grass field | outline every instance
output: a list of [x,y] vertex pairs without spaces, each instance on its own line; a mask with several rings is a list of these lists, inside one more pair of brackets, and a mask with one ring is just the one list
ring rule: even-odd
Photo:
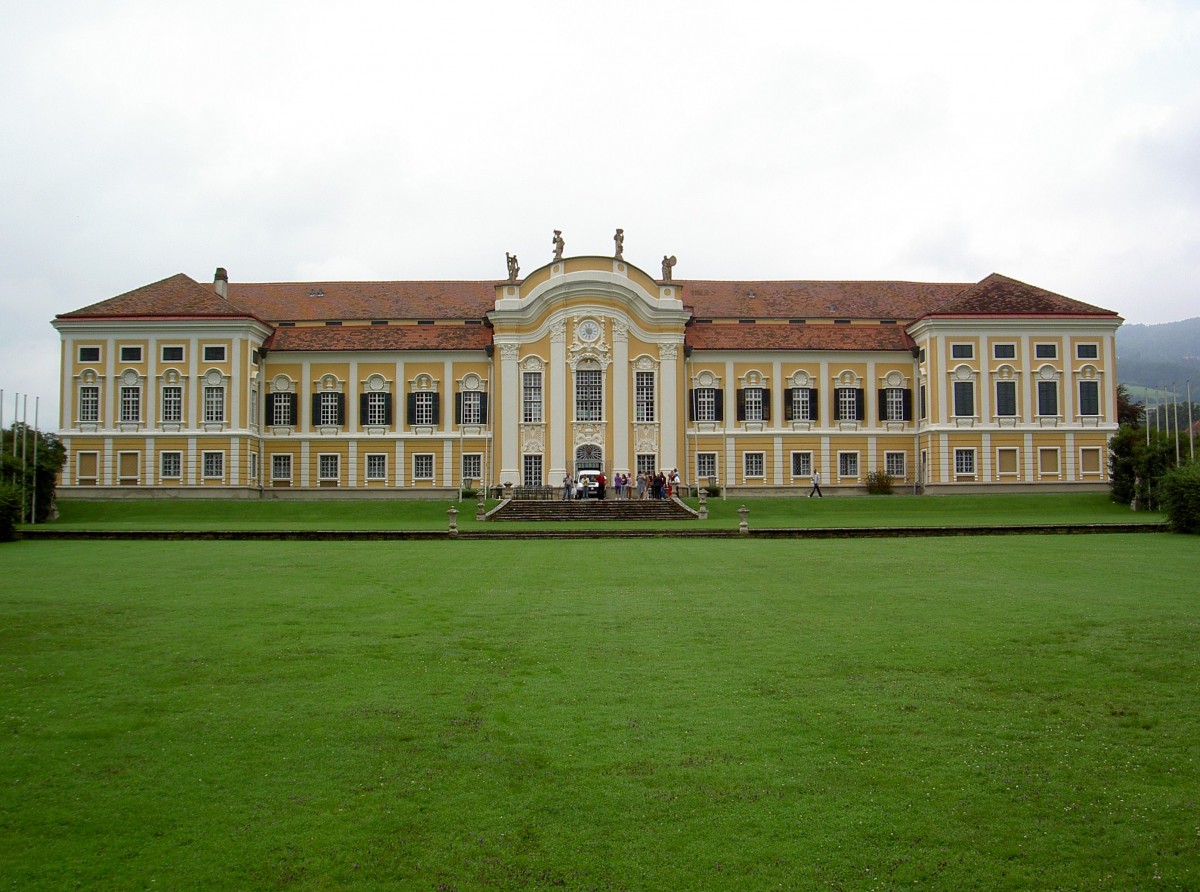
[[[1057,494],[914,496],[808,499],[803,497],[709,500],[709,520],[682,522],[689,528],[737,528],[739,505],[747,505],[752,527],[779,527],[954,526],[999,524],[1161,522],[1163,514],[1130,511],[1128,506],[1113,503],[1105,493]],[[52,525],[66,529],[314,529],[413,530],[446,529],[450,505],[459,508],[458,523],[463,530],[490,526],[474,521],[475,501],[204,501],[62,501],[61,518]],[[504,529],[517,529],[531,525],[505,522]],[[653,526],[657,523],[633,522],[627,526]],[[613,522],[600,522],[594,526],[611,527]]]
[[831,541],[440,542],[436,543],[22,542],[0,547],[0,883],[14,889],[898,889],[1194,889],[1200,887],[1200,616],[1195,541],[1167,534]]

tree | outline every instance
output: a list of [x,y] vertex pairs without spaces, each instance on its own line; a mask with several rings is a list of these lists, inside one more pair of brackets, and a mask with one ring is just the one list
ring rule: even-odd
[[1116,402],[1117,420],[1119,425],[1139,428],[1144,418],[1144,403],[1133,401],[1126,384],[1118,384],[1116,395]]
[[1175,468],[1165,474],[1161,483],[1161,500],[1172,529],[1179,532],[1195,534],[1200,533],[1200,464],[1193,463]]
[[1129,504],[1136,498],[1141,507],[1156,511],[1160,504],[1160,484],[1163,477],[1175,464],[1175,438],[1157,430],[1148,432],[1123,425],[1109,442],[1110,458],[1110,486],[1113,501]]
[[65,460],[65,450],[55,434],[43,432],[17,422],[0,436],[0,482],[11,486],[17,494],[16,520],[42,522],[57,515],[56,492],[57,479]]

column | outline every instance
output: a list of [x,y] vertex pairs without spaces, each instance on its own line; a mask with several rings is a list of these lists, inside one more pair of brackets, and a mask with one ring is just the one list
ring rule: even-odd
[[[679,467],[678,448],[681,438],[681,431],[678,418],[679,401],[678,392],[678,366],[681,343],[660,344],[660,367],[658,400],[661,408],[661,421],[659,433],[661,462],[664,468],[671,469]],[[683,476],[686,483],[686,469]]]
[[[553,484],[559,483],[573,466],[574,455],[568,455],[567,429],[568,421],[567,392],[567,374],[565,322],[560,320],[551,326],[550,343],[550,363],[543,373],[543,417],[547,425],[547,446],[549,450],[548,480]],[[519,418],[521,394],[518,389],[516,405],[512,413],[506,411],[505,415],[513,414]]]
[[501,357],[501,390],[506,404],[515,403],[515,410],[503,412],[499,454],[500,462],[500,484],[509,483],[519,485],[521,481],[521,467],[519,451],[520,388],[518,362],[520,353],[520,345],[515,343],[497,344]]

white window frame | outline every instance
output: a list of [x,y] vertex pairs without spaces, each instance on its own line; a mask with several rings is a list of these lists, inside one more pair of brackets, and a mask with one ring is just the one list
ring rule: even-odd
[[[974,379],[968,379],[964,380],[956,379],[952,381],[951,396],[951,408],[954,418],[972,418],[976,417],[976,407],[977,403],[975,390],[976,388]],[[964,388],[969,387],[971,396],[970,403],[970,414],[960,414],[958,410],[960,409],[958,395],[960,386]]]
[[[1038,461],[1037,468],[1039,477],[1047,477],[1062,478],[1063,468],[1061,451],[1059,447],[1038,447]],[[1045,469],[1045,457],[1053,454],[1055,462],[1055,470],[1049,471]]]
[[522,422],[527,423],[541,423],[543,419],[543,373],[539,371],[523,371],[522,376]]
[[388,402],[391,394],[383,391],[371,391],[366,394],[366,416],[363,423],[373,426],[380,426],[386,424]]
[[137,385],[122,385],[119,389],[119,398],[120,402],[119,419],[121,423],[141,423],[141,387]]
[[892,422],[904,422],[904,394],[907,390],[902,387],[886,387],[885,392],[885,421]]
[[482,480],[482,453],[464,453],[462,456],[462,476],[464,479],[477,480]]
[[[295,401],[294,396],[290,391],[273,391],[272,410],[272,416],[267,423],[272,426],[287,427],[294,426],[295,422],[293,407]],[[279,399],[282,395],[285,399]],[[292,395],[293,398],[285,398]]]
[[700,422],[716,422],[716,397],[717,389],[713,387],[698,387],[694,389],[695,399],[695,421]]
[[[100,386],[93,384],[79,385],[79,396],[78,421],[85,423],[97,423],[100,419]],[[85,391],[89,398],[85,399]]]
[[[182,479],[183,459],[183,455],[182,451],[176,450],[167,450],[159,453],[160,461],[159,478],[162,480],[173,480]],[[168,460],[173,460],[175,467],[173,471],[167,468]]]
[[321,427],[331,427],[338,426],[338,407],[340,391],[335,391],[326,390],[319,393],[318,408],[318,417],[317,424]]
[[206,450],[202,452],[202,463],[201,467],[203,479],[207,480],[216,479],[224,480],[225,474],[225,453],[222,451]]
[[539,453],[525,453],[522,459],[522,484],[529,487],[542,487],[545,481],[544,472],[543,455]]
[[205,385],[203,389],[203,400],[204,422],[210,424],[225,423],[225,385],[220,385]]
[[1058,359],[1058,347],[1057,343],[1051,342],[1034,343],[1034,359],[1041,360],[1054,360]]
[[[1013,418],[1018,417],[1020,413],[1019,394],[1019,388],[1016,379],[999,379],[994,382],[994,405],[996,417],[1001,418]],[[1001,384],[1012,388],[1012,412],[1008,414],[1001,413],[1002,401],[1000,397],[1000,390]]]
[[955,447],[953,453],[954,474],[955,478],[968,476],[974,478],[977,472],[978,465],[975,447]]
[[414,481],[433,481],[435,477],[435,457],[433,453],[414,453],[412,457],[412,475]]
[[[1058,379],[1038,379],[1035,385],[1037,416],[1050,418],[1059,417],[1061,404],[1061,395]],[[1053,407],[1045,406],[1043,400],[1043,387],[1053,387]],[[1043,411],[1048,408],[1053,408],[1053,411]]]
[[[1082,342],[1076,344],[1076,358],[1082,360],[1095,360],[1099,359],[1099,353],[1100,345],[1096,342]],[[1084,354],[1084,348],[1089,348],[1091,352],[1088,356]]]
[[797,450],[791,452],[790,464],[792,477],[806,479],[811,478],[813,467],[813,452],[810,450]]
[[340,482],[341,455],[338,453],[319,453],[317,457],[318,475],[318,482],[324,482],[329,481]]
[[792,420],[797,421],[814,421],[812,394],[812,388],[806,387],[797,387],[792,389]]
[[144,352],[141,346],[126,345],[119,348],[119,361],[122,363],[142,363]]
[[482,423],[482,391],[461,391],[461,424],[468,425],[478,425]]
[[388,478],[388,466],[386,453],[366,453],[364,457],[364,479],[367,481],[379,481],[386,482]]
[[224,345],[204,345],[202,349],[203,362],[208,363],[217,362],[221,363],[226,362],[227,352],[227,347]]
[[744,422],[762,422],[764,418],[764,388],[757,386],[743,388],[743,408]]
[[434,391],[428,390],[424,390],[415,392],[414,405],[414,425],[429,426],[435,424],[434,403]]
[[[1004,477],[1020,477],[1020,447],[1012,446],[1003,446],[996,449],[996,474],[997,478]],[[1009,471],[1002,469],[1002,463],[999,455],[1006,452],[1013,452],[1013,470]]]
[[953,360],[973,360],[975,357],[975,345],[972,343],[963,343],[952,343],[950,346],[950,358]]
[[[275,453],[271,455],[271,477],[272,481],[291,481],[293,477],[293,457],[291,453]],[[286,471],[286,473],[281,473],[281,471]]]
[[[180,363],[185,361],[186,352],[184,345],[161,345],[160,354],[160,361],[165,364],[170,363]],[[168,357],[167,350],[179,351],[178,357]]]
[[635,393],[635,422],[651,423],[656,421],[656,376],[654,371],[635,371],[634,387]]
[[743,479],[765,479],[766,474],[765,461],[765,452],[761,451],[748,451],[743,453]]
[[[78,348],[77,357],[78,363],[100,363],[103,349],[98,345],[81,345]],[[95,357],[84,357],[83,350],[96,351]]]
[[839,421],[857,421],[858,405],[858,388],[840,386],[835,388],[835,396],[837,403],[837,416]]
[[[1093,418],[1098,417],[1102,414],[1101,410],[1100,387],[1100,382],[1095,379],[1084,379],[1078,381],[1078,410],[1080,417]],[[1095,412],[1084,412],[1085,401],[1084,396],[1084,389],[1085,385],[1089,385],[1095,392],[1094,396],[1095,400]]]
[[162,385],[161,390],[161,414],[160,421],[166,423],[181,423],[183,419],[183,385],[175,384],[173,385]]
[[603,369],[581,368],[575,370],[575,422],[589,422],[602,421],[604,417],[604,373]]
[[906,480],[907,457],[907,453],[903,451],[884,451],[884,472],[894,479],[902,480]]
[[697,480],[706,481],[709,477],[718,478],[718,453],[714,451],[709,452],[698,452],[696,458]]
[[[1104,457],[1102,447],[1081,447],[1079,451],[1079,473],[1080,477],[1090,476],[1097,477],[1102,477],[1104,472]],[[1085,470],[1084,453],[1091,453],[1096,455],[1097,461],[1097,470]]]
[[[993,359],[998,360],[1015,360],[1017,357],[1017,344],[1014,342],[1002,342],[998,343],[993,343]],[[1002,355],[1001,348],[1008,348],[1011,352],[1006,352],[1007,355]]]
[[846,450],[837,452],[838,458],[837,466],[839,479],[848,479],[859,480],[860,471],[859,452],[855,450]]

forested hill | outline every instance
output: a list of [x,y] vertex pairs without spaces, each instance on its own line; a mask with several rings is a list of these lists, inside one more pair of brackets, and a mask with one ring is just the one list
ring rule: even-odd
[[1183,382],[1190,378],[1200,382],[1200,317],[1180,321],[1151,325],[1122,325],[1117,333],[1118,377],[1121,383],[1151,387]]

